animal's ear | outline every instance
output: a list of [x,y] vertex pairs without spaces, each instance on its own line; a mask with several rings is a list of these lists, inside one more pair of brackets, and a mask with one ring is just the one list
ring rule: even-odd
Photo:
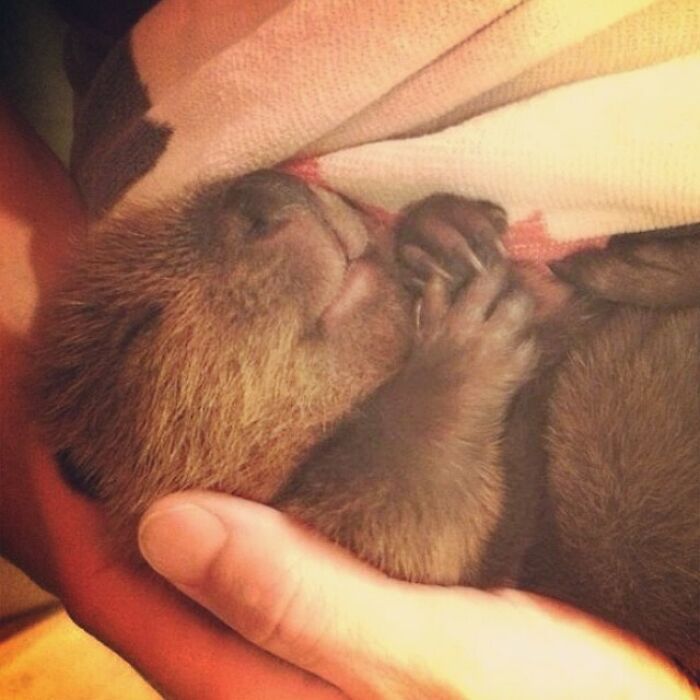
[[700,224],[693,227],[683,227],[685,235],[675,235],[675,231],[659,232],[654,237],[644,234],[632,234],[614,238],[606,249],[579,252],[559,261],[549,264],[552,271],[560,278],[592,296],[612,301],[654,308],[691,306],[700,304]]

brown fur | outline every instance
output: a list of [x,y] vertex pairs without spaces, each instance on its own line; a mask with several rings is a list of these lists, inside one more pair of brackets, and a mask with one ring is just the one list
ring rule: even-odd
[[[356,211],[338,197],[309,189],[288,175],[262,173],[206,188],[189,202],[136,211],[95,231],[80,251],[61,294],[44,310],[37,327],[35,394],[45,410],[41,420],[74,481],[108,505],[117,531],[132,538],[134,521],[157,495],[186,487],[215,488],[271,503],[299,517],[387,572],[414,581],[481,585],[518,584],[563,598],[632,630],[692,667],[699,653],[700,338],[700,249],[697,238],[622,241],[601,254],[583,254],[557,265],[557,273],[583,290],[545,320],[537,320],[529,293],[502,259],[498,241],[506,216],[495,206],[440,194],[410,208],[398,232],[398,244],[387,247]],[[364,293],[338,321],[331,312],[350,265],[352,242],[370,236],[361,260],[372,268]],[[420,299],[418,331],[414,330],[413,299]]]
[[[263,206],[256,181],[250,178],[234,194],[219,186],[172,210],[139,211],[94,232],[82,244],[60,297],[47,307],[38,321],[37,373],[34,390],[46,412],[42,417],[51,443],[68,451],[79,481],[109,506],[119,531],[136,518],[157,495],[192,486],[216,488],[264,501],[270,499],[312,446],[319,442],[361,398],[392,374],[409,347],[410,315],[408,296],[386,273],[371,304],[359,310],[330,342],[317,330],[314,316],[336,294],[333,277],[340,277],[335,242],[308,191],[287,178],[275,179],[277,194],[267,194],[264,211],[292,223],[266,239],[247,230],[261,213],[254,209],[237,219],[240,208]],[[377,250],[369,251],[380,267],[388,267]],[[254,189],[255,206],[245,204]]]
[[550,403],[550,417],[546,437],[550,468],[548,475],[559,548],[545,575],[539,575],[539,588],[572,602],[582,598],[590,611],[628,628],[689,663],[700,647],[700,307],[661,312],[647,309],[619,307],[591,339],[569,355],[558,373]]

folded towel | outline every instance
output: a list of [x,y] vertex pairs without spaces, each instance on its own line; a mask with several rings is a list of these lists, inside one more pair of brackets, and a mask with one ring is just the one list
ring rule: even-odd
[[505,207],[513,223],[505,241],[513,257],[537,261],[551,260],[583,245],[599,244],[614,234],[677,226],[700,221],[700,5],[694,0],[489,0],[457,2],[453,0],[276,0],[231,2],[227,0],[161,0],[110,53],[77,111],[72,168],[94,217],[111,216],[130,203],[153,203],[179,196],[208,181],[237,176],[262,167],[281,167],[345,195],[390,221],[407,203],[439,190],[495,201]]

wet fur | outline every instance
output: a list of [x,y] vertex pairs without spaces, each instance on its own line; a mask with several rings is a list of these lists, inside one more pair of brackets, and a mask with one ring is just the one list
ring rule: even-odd
[[[333,228],[368,225],[346,203],[312,191],[289,176],[262,172],[235,183],[207,187],[189,201],[131,212],[82,241],[61,293],[44,309],[38,321],[33,392],[43,412],[40,420],[74,482],[107,505],[117,534],[131,539],[137,518],[156,496],[184,487],[214,488],[269,502],[297,516],[391,574],[415,581],[480,585],[516,584],[562,598],[635,632],[692,668],[700,667],[700,250],[697,236],[619,242],[603,253],[584,253],[558,265],[556,271],[579,290],[565,306],[541,321],[516,273],[501,260],[497,239],[506,222],[499,208],[441,194],[411,208],[389,249],[373,236],[366,255],[376,262],[373,293],[335,329],[318,324],[341,275]],[[478,275],[461,238],[487,269]],[[414,330],[414,300],[421,299],[420,330]]]

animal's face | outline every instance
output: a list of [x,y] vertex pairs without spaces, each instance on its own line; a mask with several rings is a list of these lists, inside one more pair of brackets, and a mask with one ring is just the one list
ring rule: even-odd
[[337,196],[312,190],[291,176],[265,172],[205,189],[189,202],[132,212],[96,230],[81,245],[62,292],[44,308],[37,326],[36,396],[52,447],[67,452],[78,480],[117,511],[136,514],[158,493],[193,486],[220,488],[263,500],[271,497],[303,456],[354,406],[398,370],[411,342],[410,303],[395,275],[393,256],[383,253],[360,216]]

